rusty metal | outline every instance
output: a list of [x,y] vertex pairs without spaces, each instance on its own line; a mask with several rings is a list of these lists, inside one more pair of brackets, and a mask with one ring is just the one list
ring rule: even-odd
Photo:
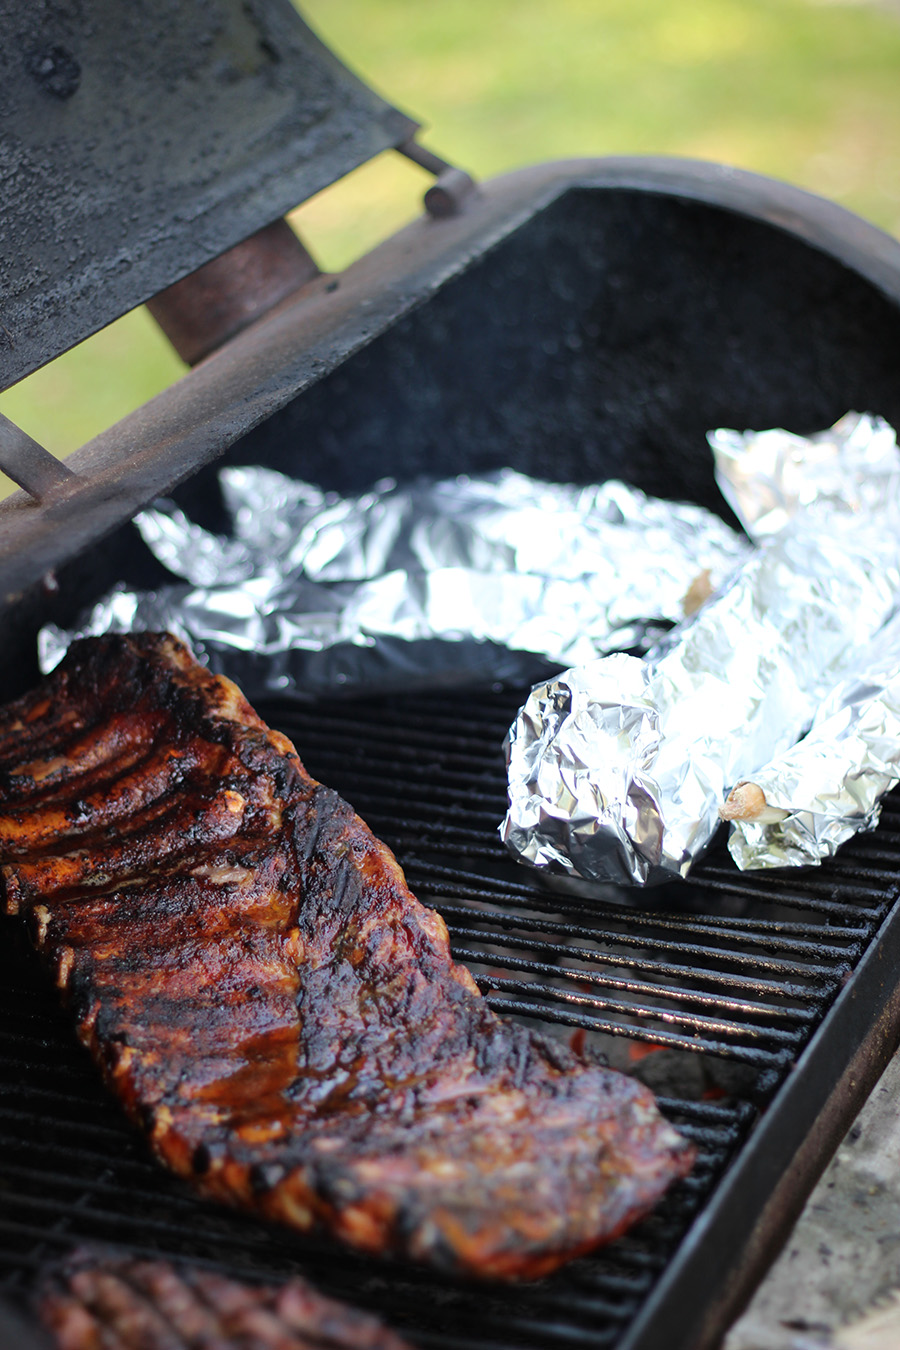
[[279,219],[151,299],[146,306],[183,360],[192,366],[319,275],[319,269],[299,238],[285,221]]
[[73,473],[42,446],[4,415],[0,413],[0,469],[38,502],[42,502],[58,490],[75,486],[76,479]]
[[117,0],[37,4],[32,0],[0,0],[0,83],[3,94],[4,224],[0,245],[0,389],[8,386],[93,332],[242,241],[375,155],[409,139],[417,123],[385,102],[340,64],[300,18],[290,0],[205,0],[201,3],[123,5]]
[[398,147],[400,153],[435,176],[436,182],[426,190],[423,201],[428,214],[436,218],[443,218],[456,214],[464,209],[467,201],[476,190],[475,180],[469,174],[446,161],[411,138]]

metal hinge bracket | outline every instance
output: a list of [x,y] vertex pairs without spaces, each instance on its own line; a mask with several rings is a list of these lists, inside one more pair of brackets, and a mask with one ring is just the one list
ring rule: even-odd
[[455,215],[462,211],[467,201],[476,190],[476,182],[468,173],[454,166],[420,145],[412,138],[397,147],[398,151],[407,158],[435,176],[435,183],[428,188],[424,196],[424,205],[429,215],[439,218]]

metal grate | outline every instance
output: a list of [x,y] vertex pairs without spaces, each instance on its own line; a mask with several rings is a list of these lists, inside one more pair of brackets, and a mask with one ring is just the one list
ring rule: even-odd
[[900,842],[900,805],[890,800],[878,832],[855,841],[828,867],[795,873],[740,875],[722,851],[713,852],[685,884],[639,898],[662,908],[634,908],[624,892],[601,904],[550,892],[507,858],[495,831],[505,805],[505,777],[499,745],[520,698],[507,692],[465,697],[440,694],[309,708],[270,705],[261,713],[294,738],[310,773],[340,790],[398,855],[414,892],[444,913],[457,958],[467,963],[492,1007],[568,1039],[587,1041],[656,1089],[664,1110],[699,1147],[697,1167],[636,1230],[593,1257],[578,1260],[551,1278],[514,1288],[468,1283],[349,1255],[204,1204],[156,1165],[99,1083],[15,923],[8,920],[0,966],[0,1291],[21,1301],[46,1262],[86,1240],[142,1253],[186,1256],[240,1278],[306,1273],[325,1291],[375,1310],[422,1348],[493,1350],[620,1345],[675,1252],[757,1120],[866,951],[896,897]]

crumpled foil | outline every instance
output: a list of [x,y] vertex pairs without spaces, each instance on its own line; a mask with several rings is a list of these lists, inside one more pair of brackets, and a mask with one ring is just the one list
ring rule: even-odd
[[272,693],[303,698],[337,692],[441,685],[452,681],[534,679],[544,671],[534,654],[555,664],[582,661],[616,648],[646,648],[728,575],[747,553],[747,541],[703,507],[657,500],[621,482],[576,486],[539,481],[512,470],[401,487],[387,480],[357,497],[340,497],[265,468],[224,468],[219,478],[232,529],[228,535],[210,534],[167,501],[135,518],[148,547],[182,583],[148,593],[116,588],[70,633],[49,626],[40,634],[39,655],[43,670],[53,668],[75,635],[163,627],[186,639],[213,668],[236,679],[251,697]]
[[834,688],[818,709],[808,733],[794,746],[753,774],[752,784],[761,794],[758,813],[733,820],[728,848],[739,869],[804,865],[832,856],[840,845],[859,831],[875,828],[879,818],[881,796],[900,781],[900,615],[888,622],[858,658],[859,671]]
[[[599,883],[648,883],[685,875],[715,834],[728,792],[747,779],[763,787],[763,810],[779,818],[740,830],[736,847],[741,866],[768,866],[815,859],[842,832],[837,818],[855,814],[862,824],[872,820],[872,803],[859,784],[869,772],[887,786],[887,743],[892,735],[893,699],[865,667],[879,634],[900,604],[900,459],[893,430],[881,419],[850,413],[832,429],[807,439],[782,431],[709,434],[724,495],[758,547],[717,596],[642,659],[619,654],[576,667],[536,687],[510,730],[507,742],[510,806],[500,833],[513,855],[548,873]],[[794,828],[774,809],[782,783],[763,777],[765,766],[790,765],[805,791],[792,808]],[[807,760],[791,760],[789,753],[819,713]],[[822,771],[837,736],[841,744],[840,779]],[[803,831],[818,841],[809,849]]]

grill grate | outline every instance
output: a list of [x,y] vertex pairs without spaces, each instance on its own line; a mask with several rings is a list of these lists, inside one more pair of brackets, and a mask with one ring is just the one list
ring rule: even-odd
[[307,1273],[325,1291],[376,1310],[424,1349],[521,1350],[618,1345],[722,1175],[869,945],[896,896],[900,841],[899,801],[889,802],[878,832],[854,841],[835,862],[813,873],[740,875],[722,851],[713,852],[688,882],[653,895],[657,910],[631,908],[619,892],[603,905],[543,890],[538,881],[508,860],[495,831],[505,806],[505,778],[499,745],[520,699],[507,692],[466,698],[442,694],[304,708],[272,705],[260,711],[293,738],[310,772],[341,791],[398,855],[414,892],[446,916],[456,957],[467,963],[493,1009],[593,1047],[655,1088],[665,1111],[699,1147],[697,1167],[636,1230],[595,1256],[578,1260],[548,1279],[512,1289],[467,1283],[347,1255],[201,1203],[179,1181],[161,1172],[104,1091],[14,922],[8,921],[0,962],[0,1291],[21,1301],[46,1262],[86,1240],[144,1254],[182,1255],[239,1278]]

